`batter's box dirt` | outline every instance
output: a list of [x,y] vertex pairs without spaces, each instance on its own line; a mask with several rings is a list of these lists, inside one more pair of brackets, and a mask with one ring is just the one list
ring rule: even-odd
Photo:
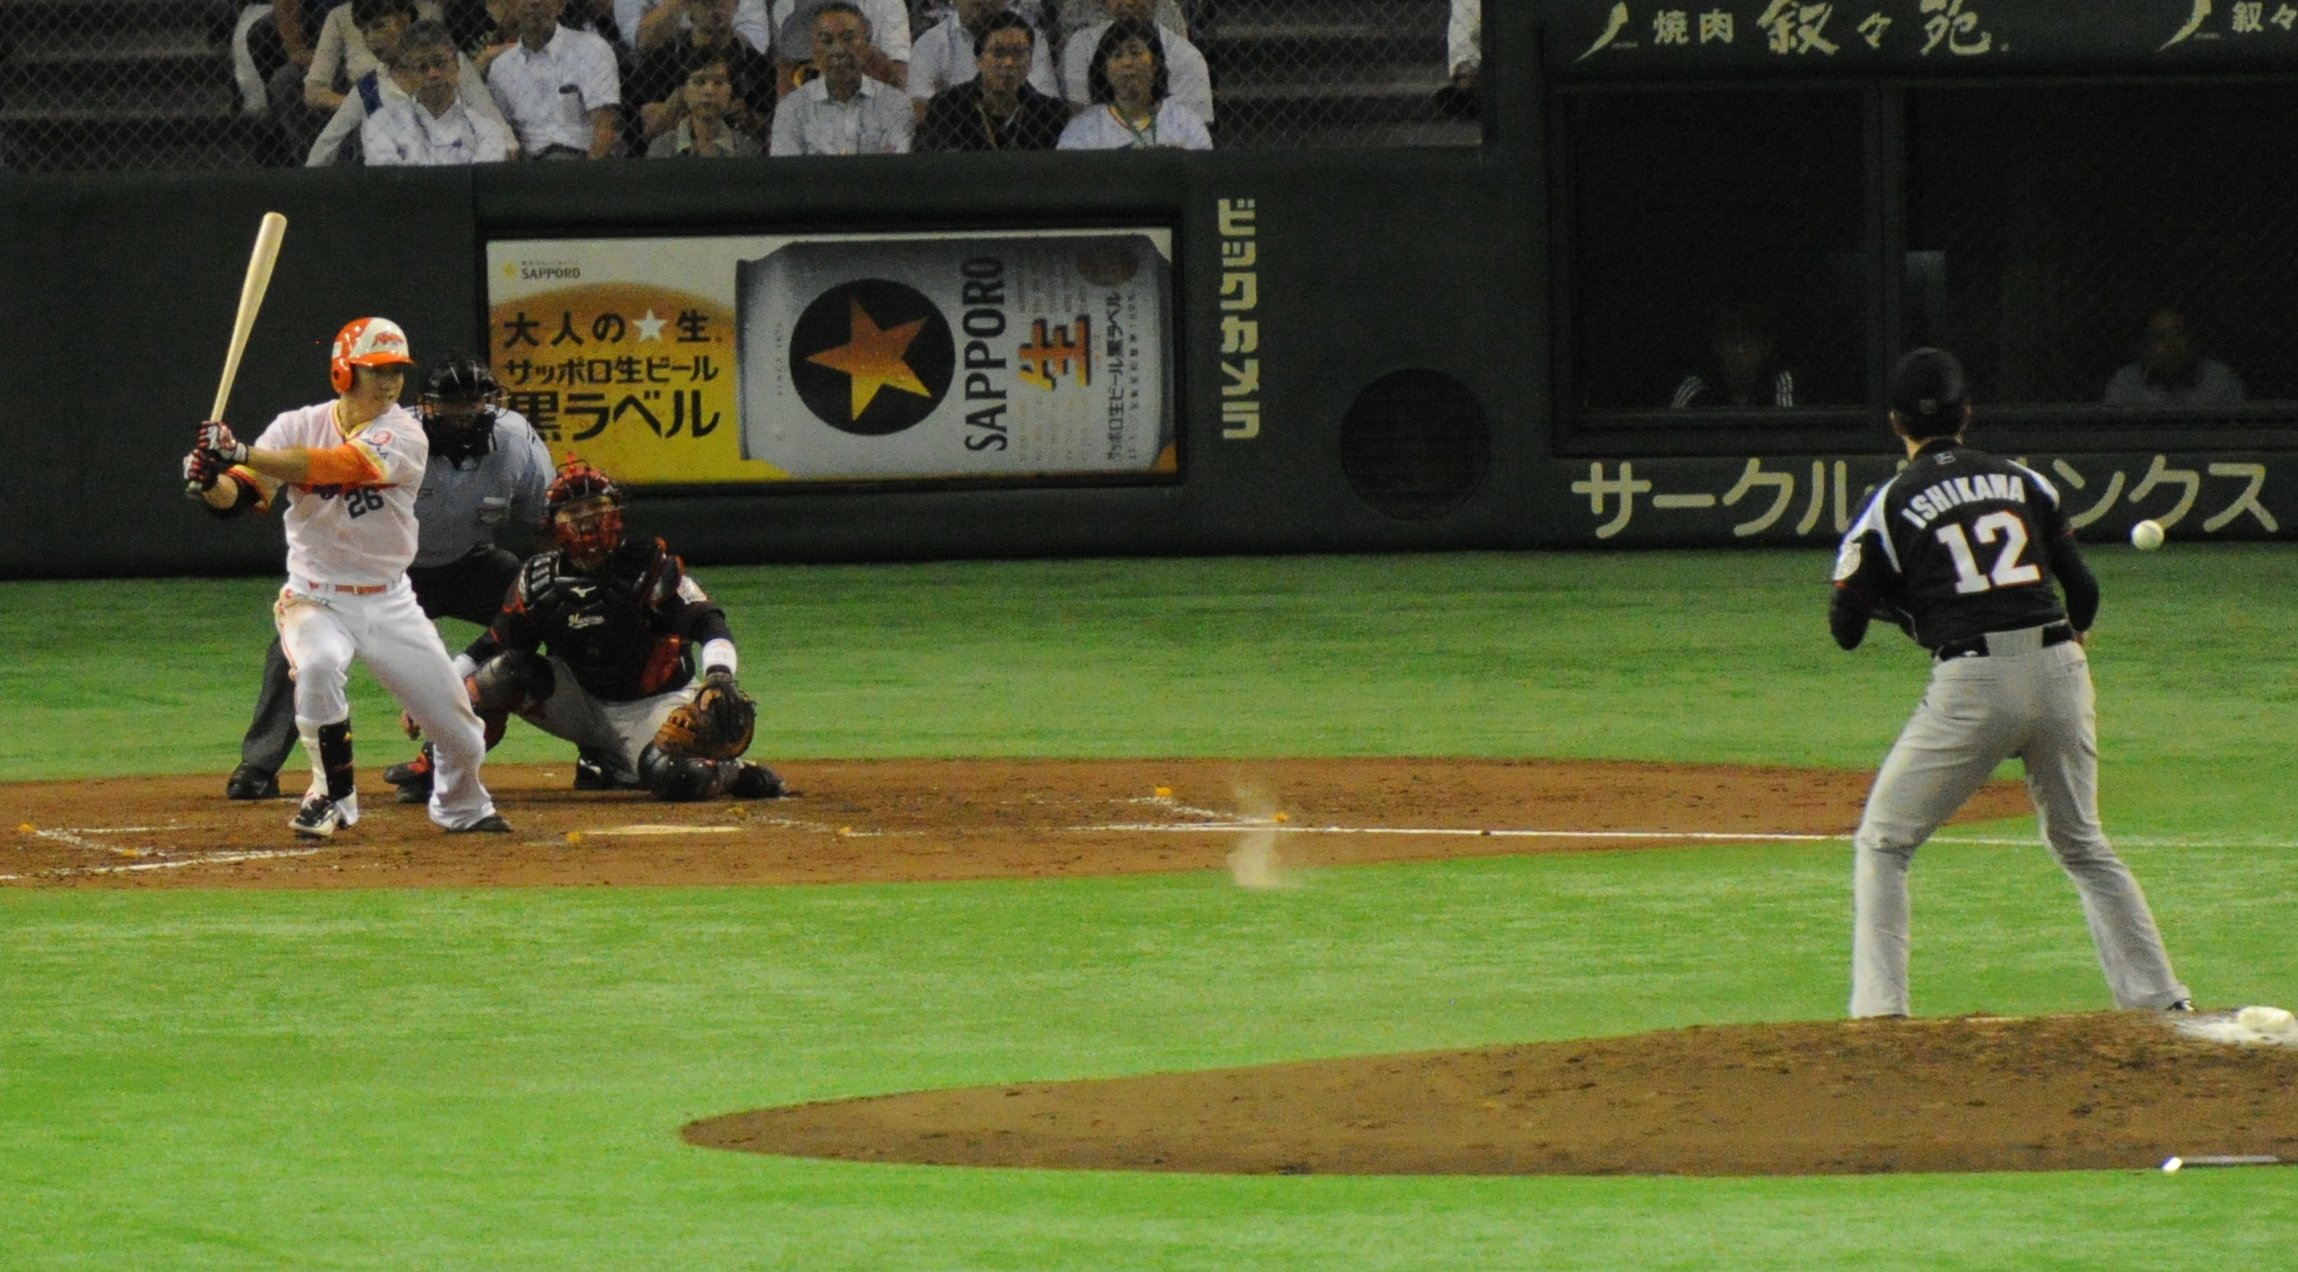
[[[1843,837],[1854,827],[1871,778],[1866,772],[1608,762],[1400,759],[1227,761],[1223,759],[1081,761],[988,760],[799,762],[779,767],[800,798],[750,803],[663,804],[641,793],[573,792],[570,768],[489,766],[487,780],[515,834],[446,836],[372,775],[363,782],[361,822],[316,845],[288,831],[293,801],[230,802],[219,774],[0,786],[17,832],[0,860],[0,882],[15,886],[132,887],[371,887],[896,882],[1221,869],[1247,823],[1281,827],[1284,865],[1311,866],[1539,852],[1668,847],[1732,837]],[[1999,781],[1963,810],[1965,822],[2029,813],[2022,788]]]
[[2189,1161],[2298,1160],[2298,1127],[2287,1114],[2298,1072],[2298,1046],[2232,1046],[2183,1036],[2167,1012],[1703,1027],[1629,1037],[1368,1057],[1092,1081],[949,1089],[746,1112],[689,1124],[684,1138],[703,1147],[874,1162],[1265,1174],[1627,1174],[1725,1175],[2145,1168],[2178,1154]]

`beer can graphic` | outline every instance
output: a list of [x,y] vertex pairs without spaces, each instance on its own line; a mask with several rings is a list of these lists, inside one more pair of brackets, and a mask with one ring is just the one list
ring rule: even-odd
[[1177,470],[1172,384],[1169,235],[1160,229],[944,236],[825,237],[792,241],[737,266],[736,300],[742,454],[800,480],[864,480],[1171,473]]

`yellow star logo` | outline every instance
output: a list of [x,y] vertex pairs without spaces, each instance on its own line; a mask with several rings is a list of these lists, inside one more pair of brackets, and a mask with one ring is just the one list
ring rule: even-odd
[[881,389],[894,389],[930,399],[931,393],[905,361],[906,351],[926,322],[922,318],[890,328],[880,328],[856,297],[851,301],[849,343],[809,356],[807,361],[846,373],[851,381],[851,418],[859,419]]

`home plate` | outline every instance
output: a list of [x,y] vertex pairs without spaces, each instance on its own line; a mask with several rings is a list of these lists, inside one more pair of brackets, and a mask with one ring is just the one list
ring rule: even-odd
[[736,833],[743,828],[732,826],[698,826],[663,824],[635,824],[625,826],[590,830],[581,833],[589,835],[634,837]]

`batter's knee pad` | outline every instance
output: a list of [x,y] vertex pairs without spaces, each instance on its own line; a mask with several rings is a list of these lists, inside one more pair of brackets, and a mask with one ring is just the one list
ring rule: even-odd
[[723,793],[739,768],[739,762],[720,763],[698,757],[675,754],[650,742],[642,750],[637,764],[641,783],[659,799],[666,801],[689,801],[716,797]]
[[521,651],[505,651],[488,660],[468,680],[474,710],[483,717],[501,717],[539,704],[549,698],[555,690],[555,674],[549,662],[537,654]]

